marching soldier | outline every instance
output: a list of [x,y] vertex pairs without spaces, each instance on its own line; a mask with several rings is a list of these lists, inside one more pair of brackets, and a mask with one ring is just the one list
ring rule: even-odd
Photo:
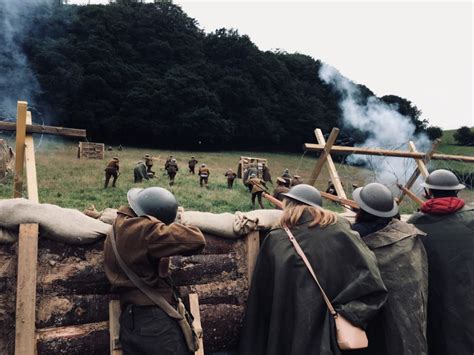
[[198,162],[193,155],[191,158],[192,159],[188,161],[189,172],[194,175],[195,173],[195,167]]
[[225,175],[227,179],[228,189],[232,189],[233,185],[233,183],[237,175],[237,174],[233,172],[231,168],[229,168],[224,175]]
[[166,168],[169,178],[169,183],[171,187],[174,183],[174,179],[176,174],[179,169],[177,164],[176,159],[173,158],[169,163],[167,169]]
[[111,177],[113,177],[112,187],[116,187],[116,182],[119,175],[119,161],[118,157],[113,157],[112,159],[107,165],[105,169],[105,181],[104,188],[107,188]]
[[265,163],[262,163],[262,177],[263,181],[268,182],[269,182],[273,185],[272,179],[270,171],[268,167]]
[[167,159],[165,163],[165,170],[167,170],[169,164],[173,158],[173,157],[171,154]]
[[290,189],[285,186],[286,182],[283,178],[279,177],[278,177],[276,183],[277,181],[277,185],[275,188],[273,192],[273,197],[281,201],[283,201],[284,197],[285,196],[281,194],[287,193],[289,190]]
[[252,187],[251,193],[252,193],[251,197],[253,208],[255,208],[255,198],[257,197],[259,205],[260,205],[261,209],[265,208],[262,202],[262,195],[266,188],[265,182],[261,179],[259,179],[255,173],[252,173],[248,182]]
[[200,185],[202,189],[203,185],[203,183],[205,187],[208,188],[208,180],[210,173],[209,169],[207,168],[206,164],[201,164],[201,168],[200,166],[198,173],[200,178]]

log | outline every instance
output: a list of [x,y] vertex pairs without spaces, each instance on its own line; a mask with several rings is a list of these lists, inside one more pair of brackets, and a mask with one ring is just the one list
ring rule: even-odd
[[[75,137],[86,138],[86,130],[82,129],[67,128],[54,126],[45,126],[41,125],[27,124],[26,127],[26,133],[31,134],[43,134],[64,136],[71,137]],[[16,131],[16,122],[0,121],[0,130]]]

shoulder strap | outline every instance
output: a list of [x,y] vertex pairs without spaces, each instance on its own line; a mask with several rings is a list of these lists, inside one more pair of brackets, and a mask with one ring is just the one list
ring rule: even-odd
[[169,316],[174,319],[180,320],[184,318],[177,310],[172,307],[170,303],[166,301],[166,299],[153,289],[144,283],[126,264],[120,256],[116,245],[115,236],[115,227],[114,225],[109,235],[114,253],[118,263],[121,268],[133,284],[151,300],[165,312]]
[[334,317],[337,313],[334,309],[331,303],[319,282],[310,263],[299,244],[292,233],[288,227],[284,226],[284,229],[286,232],[290,241],[293,245],[296,250],[297,254],[301,257],[310,273],[318,286],[322,294],[324,300],[330,312]]

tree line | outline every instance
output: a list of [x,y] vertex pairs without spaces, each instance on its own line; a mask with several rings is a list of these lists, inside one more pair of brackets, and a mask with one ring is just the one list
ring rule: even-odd
[[[170,3],[143,4],[126,2],[121,4],[80,6],[41,6],[29,14],[32,25],[23,39],[22,46],[42,89],[35,94],[34,103],[38,113],[54,124],[88,129],[89,139],[113,144],[192,149],[258,149],[286,151],[300,151],[302,143],[315,141],[313,130],[319,126],[325,132],[341,124],[340,95],[321,81],[318,75],[321,62],[303,54],[274,51],[261,51],[249,38],[232,29],[221,29],[206,35],[196,21],[185,14],[180,7]],[[393,95],[380,98],[390,104],[396,104],[400,112],[410,117],[420,132],[427,129],[428,121],[421,119],[421,111],[409,100]],[[342,129],[341,137],[353,137],[353,141],[363,140],[363,133]],[[360,86],[364,99],[374,95],[367,87]]]

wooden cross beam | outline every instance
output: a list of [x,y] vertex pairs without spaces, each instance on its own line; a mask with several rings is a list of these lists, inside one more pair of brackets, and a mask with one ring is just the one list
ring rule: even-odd
[[[16,308],[15,349],[15,355],[36,355],[36,334],[35,330],[36,310],[37,257],[38,247],[38,234],[39,228],[38,224],[21,224],[19,229],[17,279]],[[17,105],[17,119],[15,129],[8,125],[1,129],[16,130],[16,153],[13,197],[22,197],[24,164],[26,160],[26,173],[28,198],[34,202],[39,202],[37,183],[34,143],[32,133],[41,133],[80,137],[86,137],[86,131],[59,127],[48,127],[39,131],[32,124],[31,112],[27,111],[27,102],[19,101]]]
[[[417,163],[417,167],[407,182],[404,189],[402,189],[402,192],[398,198],[397,203],[400,204],[405,196],[407,195],[406,191],[411,189],[412,185],[413,186],[420,174],[426,179],[428,177],[429,173],[427,169],[425,164],[429,162],[436,149],[442,140],[436,139],[432,144],[432,146],[426,155],[424,159],[420,159],[416,158],[415,161]],[[411,152],[417,152],[414,142],[410,141],[409,146]],[[418,203],[420,201],[414,201]]]
[[[30,122],[29,124],[26,124],[26,133],[31,134],[41,134],[56,135],[68,137],[75,137],[86,138],[86,130],[80,129],[68,128],[52,126],[34,125]],[[0,121],[0,130],[14,131],[17,130],[17,124],[14,122]]]

